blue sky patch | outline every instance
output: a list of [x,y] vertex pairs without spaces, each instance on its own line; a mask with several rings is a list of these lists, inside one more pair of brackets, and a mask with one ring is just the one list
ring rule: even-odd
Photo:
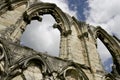
[[68,2],[70,10],[76,11],[75,10],[77,11],[77,16],[79,20],[84,21],[86,20],[84,13],[84,10],[89,10],[87,0],[68,0]]

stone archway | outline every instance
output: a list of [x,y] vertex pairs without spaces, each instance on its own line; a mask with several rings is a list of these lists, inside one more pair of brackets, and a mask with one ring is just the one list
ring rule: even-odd
[[82,68],[82,67],[79,66],[79,65],[72,63],[69,64],[69,65],[64,68],[63,69],[61,73],[59,74],[62,74],[65,80],[89,80],[88,77]]
[[69,67],[65,72],[64,74],[65,78],[65,80],[83,80],[82,76],[80,76],[78,71],[74,68],[73,67]]
[[38,20],[39,22],[40,18],[40,15],[49,14],[51,14],[55,19],[57,23],[56,28],[57,28],[61,31],[59,32],[63,32],[62,33],[67,35],[68,32],[69,34],[71,29],[70,28],[70,22],[68,18],[64,12],[61,12],[63,11],[54,4],[48,3],[35,3],[37,4],[32,4],[26,11],[23,16],[24,17],[24,21],[28,24],[29,24],[31,20]]
[[12,42],[16,42],[19,43],[20,38],[22,34],[24,31],[24,30],[29,23],[30,25],[31,20],[36,20],[40,21],[43,19],[39,16],[46,14],[51,14],[54,18],[56,20],[57,24],[56,24],[52,27],[57,28],[58,28],[61,33],[61,37],[60,48],[60,52],[63,54],[60,54],[60,56],[63,55],[62,57],[67,58],[68,56],[67,54],[69,53],[68,48],[69,47],[64,45],[68,45],[68,37],[67,37],[70,33],[71,35],[71,27],[70,23],[71,24],[66,14],[59,8],[54,4],[48,3],[36,3],[31,5],[30,5],[28,9],[23,13],[23,15],[14,26],[17,28],[14,30],[13,31],[11,34],[10,38],[14,41]]
[[[115,65],[117,70],[119,71],[120,70],[120,59],[119,61],[120,55],[120,48],[119,50],[120,47],[114,39],[109,35],[108,34],[107,32],[100,27],[97,27],[95,30],[95,36],[94,34],[95,38],[99,38],[110,52],[112,56],[113,60],[113,62]],[[120,74],[119,72],[118,73]]]

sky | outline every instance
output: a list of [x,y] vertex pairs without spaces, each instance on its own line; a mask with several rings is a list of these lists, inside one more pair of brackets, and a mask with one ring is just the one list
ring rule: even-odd
[[[42,0],[40,1],[54,3],[59,7],[66,13],[67,13],[72,16],[75,16],[78,20],[87,22],[88,23],[95,26],[100,26],[107,31],[110,35],[114,35],[119,38],[120,38],[120,26],[119,28],[120,22],[119,24],[120,18],[120,4],[119,6],[120,0]],[[35,50],[42,52],[47,52],[51,55],[54,56],[58,56],[59,54],[59,48],[60,38],[60,34],[59,30],[55,29],[52,28],[53,24],[56,23],[52,16],[48,15],[42,16],[43,18],[43,19],[42,23],[41,23],[37,21],[32,21],[30,25],[28,25],[26,30],[23,35],[21,39],[21,44],[29,47],[34,49]],[[100,40],[97,40],[98,46],[98,50],[101,56],[102,62],[104,65],[106,70],[109,71],[111,70],[112,61],[111,56],[109,52],[105,47]],[[47,20],[47,25],[46,23]]]

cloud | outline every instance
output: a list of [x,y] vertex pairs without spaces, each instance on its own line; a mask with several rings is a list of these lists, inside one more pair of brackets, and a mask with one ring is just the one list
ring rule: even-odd
[[120,1],[118,0],[110,0],[112,1],[106,0],[88,0],[88,4],[89,10],[86,10],[84,14],[85,14],[86,18],[86,21],[91,24],[96,25],[101,25],[102,28],[106,29],[109,33],[114,34],[112,33],[119,34],[120,36],[120,31],[117,30],[120,30],[120,26],[119,28],[120,22],[119,24],[120,18],[120,4],[119,6]]
[[75,10],[70,10],[69,6],[68,5],[68,0],[41,0],[39,1],[45,2],[54,3],[61,9],[62,9],[63,12],[67,13],[72,16],[77,16],[77,11]]
[[47,52],[52,55],[57,56],[58,56],[59,51],[60,33],[58,29],[53,29],[52,25],[56,22],[55,21],[54,18],[50,15],[44,15],[43,18],[42,22],[34,21],[32,21],[30,25],[27,26],[26,30],[23,35],[21,39],[21,44],[29,47],[41,52]]
[[105,46],[101,41],[100,39],[97,39],[97,44],[98,42],[97,46],[98,44],[97,49],[99,51],[100,55],[102,58],[103,63],[110,58],[111,58],[111,55],[108,54],[110,54],[108,50]]
[[[41,18],[43,18],[42,22],[34,21],[32,21],[30,25],[28,25],[21,39],[21,44],[25,46],[29,47],[40,52],[46,52],[50,55],[54,56],[58,56],[59,54],[60,37],[60,33],[58,29],[53,29],[53,27],[52,27],[55,22],[56,24],[56,22],[52,16],[50,15],[45,15]],[[54,3],[59,7],[65,12],[71,15],[72,16],[76,16],[76,11],[70,10],[68,6],[68,2],[65,0],[40,0],[44,2]]]
[[[93,25],[97,26],[99,25],[104,29],[111,35],[115,35],[120,38],[120,33],[119,29],[120,31],[120,25],[119,27],[120,23],[120,4],[119,6],[120,0],[89,0],[87,1],[88,3],[89,10],[86,9],[84,12],[84,13],[86,17],[86,22]],[[106,62],[110,57],[110,53],[107,51],[105,49],[100,41],[98,41],[98,50],[100,53],[100,54],[102,57],[103,62]]]

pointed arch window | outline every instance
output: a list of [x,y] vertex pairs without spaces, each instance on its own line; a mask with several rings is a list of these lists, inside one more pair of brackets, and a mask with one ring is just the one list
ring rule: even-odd
[[21,45],[25,45],[26,46],[34,49],[35,50],[42,52],[46,52],[51,55],[53,56],[57,56],[58,58],[59,52],[60,37],[60,33],[58,29],[54,28],[53,27],[53,26],[56,22],[52,16],[50,15],[45,15],[41,17],[43,18],[42,22],[39,22],[36,20],[31,21],[31,24],[28,24],[26,30],[23,34],[22,38],[21,39]]

